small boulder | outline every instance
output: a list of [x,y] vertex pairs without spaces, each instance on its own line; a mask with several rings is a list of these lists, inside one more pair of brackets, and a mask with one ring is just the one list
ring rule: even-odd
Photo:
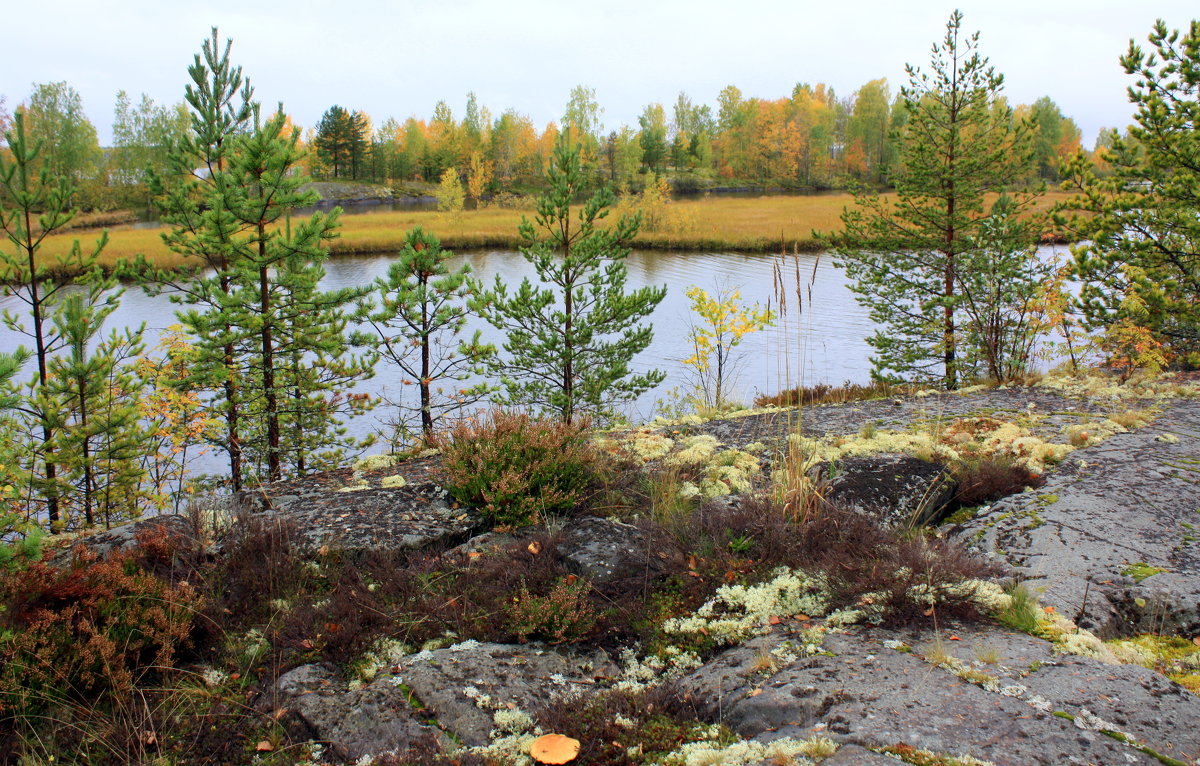
[[655,573],[665,568],[663,557],[656,555],[654,541],[650,540],[642,530],[632,525],[609,519],[586,517],[571,522],[564,530],[562,539],[555,548],[571,572],[596,584],[604,584],[634,575],[643,575],[647,566]]
[[955,481],[945,467],[939,464],[902,454],[887,454],[865,457],[850,457],[831,463],[822,463],[813,469],[814,478],[826,486],[825,499],[835,505],[872,517],[887,527],[919,527],[935,522],[941,517],[954,496]]
[[413,718],[405,692],[389,675],[357,690],[350,690],[336,671],[324,665],[306,665],[294,669],[280,677],[275,684],[275,694],[270,703],[291,716],[291,720],[302,725],[303,735],[328,744],[342,758],[355,761],[365,756],[406,749],[421,740],[437,736],[437,730],[421,724]]
[[[49,564],[63,568],[71,563],[77,549],[82,548],[101,559],[116,553],[131,550],[139,544],[139,537],[144,538],[162,536],[187,548],[196,538],[196,531],[191,520],[182,515],[170,514],[141,519],[105,530],[89,531],[53,552],[49,558]],[[51,538],[46,541],[54,544],[55,539]]]
[[471,746],[487,744],[496,725],[495,714],[501,711],[534,711],[556,697],[564,697],[593,688],[597,678],[614,677],[619,671],[601,651],[584,654],[555,651],[535,645],[510,645],[467,641],[450,647],[410,655],[398,663],[394,670],[421,703],[426,706],[439,725],[461,743]]

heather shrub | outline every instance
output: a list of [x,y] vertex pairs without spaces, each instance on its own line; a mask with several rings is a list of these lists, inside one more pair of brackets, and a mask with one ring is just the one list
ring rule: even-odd
[[531,638],[541,639],[553,644],[577,642],[586,637],[597,624],[597,611],[588,599],[590,587],[587,582],[571,574],[557,582],[545,596],[539,596],[531,593],[523,582],[517,594],[505,609],[510,630],[523,642]]
[[68,569],[58,569],[39,562],[19,570],[0,573],[0,710],[30,714],[53,702],[68,700],[97,701],[128,694],[143,677],[171,666],[177,651],[187,642],[200,599],[192,587],[184,583],[172,585],[140,569],[130,555],[116,555],[101,561],[83,554]]
[[443,449],[446,488],[455,499],[475,507],[496,526],[522,526],[535,523],[545,514],[569,512],[579,504],[585,489],[598,470],[599,455],[589,442],[586,422],[570,424],[534,418],[526,414],[492,411],[481,420],[461,423],[453,429]]
[[1021,492],[1027,487],[1038,488],[1044,484],[1045,480],[1041,475],[1033,473],[1028,467],[1006,458],[990,459],[985,458],[956,466],[954,470],[957,486],[954,502],[961,507],[973,506]]

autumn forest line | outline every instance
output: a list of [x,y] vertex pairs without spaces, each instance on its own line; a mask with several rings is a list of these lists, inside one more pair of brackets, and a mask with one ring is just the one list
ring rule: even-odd
[[[887,189],[899,154],[895,137],[908,119],[903,100],[883,78],[868,82],[846,98],[824,84],[798,83],[789,95],[775,99],[746,96],[733,84],[720,91],[714,108],[681,92],[672,105],[647,104],[636,125],[604,126],[603,109],[594,90],[581,84],[571,91],[561,119],[540,128],[514,107],[505,108],[497,117],[470,92],[460,118],[446,101],[439,101],[429,117],[377,118],[352,108],[332,105],[314,126],[300,127],[307,156],[302,170],[315,179],[341,180],[388,185],[400,193],[429,193],[450,171],[459,179],[468,198],[509,204],[514,196],[540,191],[556,138],[564,128],[579,142],[584,165],[592,184],[608,183],[618,190],[639,192],[665,178],[672,192],[688,194],[716,188],[787,190],[834,190],[861,184]],[[136,102],[124,91],[118,92],[112,123],[113,146],[102,148],[78,92],[64,81],[39,84],[14,108],[23,111],[31,140],[42,140],[52,175],[71,177],[79,190],[77,202],[84,210],[144,209],[150,204],[149,174],[165,170],[169,146],[190,129],[185,103],[162,105],[143,94]],[[1035,149],[1023,180],[1030,184],[1058,182],[1061,162],[1082,147],[1079,127],[1048,96],[1012,109],[1013,120],[1033,122]],[[1118,131],[1103,129],[1092,154],[1111,144]],[[0,95],[0,132],[11,128],[11,115]]]

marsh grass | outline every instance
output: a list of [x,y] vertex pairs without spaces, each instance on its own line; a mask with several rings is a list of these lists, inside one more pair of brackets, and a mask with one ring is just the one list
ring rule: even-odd
[[[641,232],[631,245],[638,249],[649,249],[754,252],[815,252],[825,248],[813,232],[837,233],[841,228],[840,216],[843,208],[854,204],[848,192],[828,195],[685,199],[669,203],[681,225],[662,230]],[[439,236],[444,247],[458,251],[491,248],[516,249],[521,243],[516,230],[522,218],[531,216],[531,212],[495,206],[455,214],[431,211],[387,211],[342,217],[339,237],[330,245],[333,255],[397,252],[403,245],[406,232],[418,225]],[[161,239],[162,230],[118,225],[109,230],[110,242],[100,256],[100,265],[109,268],[142,255],[158,268],[187,268],[191,263],[166,249]],[[75,231],[47,238],[41,255],[50,263],[70,249],[73,240],[90,241],[95,233]],[[1064,193],[1051,191],[1038,205],[1047,208]]]

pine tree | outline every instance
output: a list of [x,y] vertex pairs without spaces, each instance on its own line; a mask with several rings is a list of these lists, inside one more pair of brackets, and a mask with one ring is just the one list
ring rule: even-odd
[[557,142],[547,175],[548,191],[538,198],[535,221],[523,220],[519,230],[525,244],[520,251],[536,272],[540,287],[526,278],[512,295],[498,274],[493,288],[478,298],[473,304],[488,321],[506,334],[504,353],[493,366],[503,385],[502,403],[531,406],[569,423],[579,414],[609,417],[615,404],[635,398],[665,379],[660,370],[635,375],[628,366],[633,357],[648,346],[652,338],[652,327],[641,323],[665,297],[666,287],[626,291],[628,249],[622,245],[637,234],[638,218],[622,218],[608,228],[598,226],[615,200],[607,186],[599,189],[572,218],[571,203],[586,183],[578,149],[570,143],[569,133],[564,132]]
[[[851,288],[880,329],[868,340],[875,350],[873,374],[881,379],[926,381],[952,389],[960,384],[962,368],[974,362],[965,354],[961,310],[963,284],[988,271],[1003,284],[1011,275],[994,271],[979,243],[990,222],[1001,211],[987,206],[984,196],[1017,181],[1029,166],[1031,147],[1028,125],[1016,123],[1001,95],[1003,79],[978,52],[978,33],[965,38],[961,31],[962,14],[956,11],[951,15],[942,44],[934,48],[931,74],[909,66],[909,85],[901,90],[901,107],[907,118],[898,136],[900,159],[892,177],[896,198],[856,192],[856,207],[842,213],[844,232],[835,240],[837,260],[852,281]],[[1034,197],[1015,194],[1002,213],[1013,220],[1025,215]]]
[[146,439],[140,420],[139,401],[144,382],[136,375],[134,360],[143,352],[142,337],[145,325],[113,331],[102,339],[98,333],[105,319],[117,308],[120,291],[116,290],[116,280],[91,273],[78,290],[68,295],[56,309],[52,320],[56,333],[62,340],[62,350],[49,360],[49,383],[45,388],[46,406],[54,408],[61,423],[56,447],[65,472],[62,478],[74,506],[79,508],[88,527],[102,522],[109,527],[114,520],[137,515],[142,505],[142,482],[145,475],[144,446]]
[[[300,189],[308,180],[295,172],[303,156],[296,130],[284,136],[286,120],[282,110],[237,139],[229,156],[227,204],[245,235],[231,243],[238,253],[233,281],[236,288],[230,310],[234,323],[253,339],[244,353],[254,398],[247,400],[261,426],[250,445],[265,464],[262,476],[274,482],[284,475],[283,421],[285,417],[283,398],[292,390],[292,418],[304,418],[294,407],[329,383],[309,376],[284,382],[287,351],[318,354],[321,360],[336,360],[348,370],[342,377],[366,377],[371,367],[366,360],[352,359],[344,332],[346,322],[338,316],[366,291],[349,288],[324,294],[317,288],[324,271],[320,265],[328,256],[326,243],[336,235],[338,211],[315,214],[293,225],[290,219],[290,210],[315,203],[316,194]],[[325,413],[330,429],[337,429],[336,410]],[[311,421],[306,424],[322,433],[328,430]],[[294,397],[296,386],[303,395]]]
[[[175,288],[171,298],[184,305],[177,315],[196,338],[193,371],[187,385],[219,393],[216,403],[227,424],[218,446],[229,452],[231,481],[235,491],[252,475],[274,481],[313,466],[309,456],[323,438],[339,444],[340,415],[364,401],[345,393],[351,381],[368,375],[371,359],[356,357],[349,349],[345,311],[364,291],[350,289],[328,292],[318,290],[329,239],[335,236],[338,211],[316,214],[293,226],[290,210],[315,202],[315,193],[300,191],[307,180],[297,172],[303,156],[295,130],[288,134],[282,109],[263,122],[238,69],[229,64],[229,43],[219,56],[216,29],[191,70],[194,85],[187,91],[196,137],[182,141],[172,154],[176,183],[162,183],[164,218],[176,228],[163,238],[172,249],[211,268],[184,280],[163,273],[157,276]],[[303,423],[304,438],[296,437],[295,423]],[[191,172],[197,162],[203,163],[204,173]]]
[[448,264],[454,253],[442,250],[438,237],[418,227],[407,233],[405,245],[389,268],[388,275],[375,281],[375,303],[368,319],[379,335],[381,355],[401,369],[403,386],[416,385],[418,392],[417,408],[400,405],[399,429],[406,432],[410,414],[415,409],[423,440],[430,442],[439,423],[446,415],[478,401],[489,390],[485,384],[461,385],[465,380],[478,372],[494,350],[482,344],[478,330],[468,342],[459,339],[469,317],[468,300],[477,287],[470,278],[469,263],[453,268]]
[[30,142],[26,134],[23,113],[15,114],[13,130],[6,135],[10,159],[0,152],[0,198],[13,207],[0,205],[0,226],[9,247],[0,249],[0,270],[4,275],[5,290],[28,308],[29,323],[5,310],[4,324],[31,339],[35,372],[17,408],[30,436],[23,446],[31,490],[44,506],[47,520],[56,532],[66,523],[62,459],[57,451],[64,418],[56,400],[49,392],[52,358],[64,346],[64,338],[54,325],[54,313],[71,281],[92,271],[108,236],[102,235],[92,250],[85,252],[76,240],[68,252],[52,261],[40,252],[47,237],[66,226],[75,215],[71,202],[74,189],[67,176],[52,177],[46,168],[55,164],[46,160],[40,172],[35,172],[42,144]]
[[1159,20],[1148,38],[1153,50],[1149,55],[1132,41],[1121,61],[1126,73],[1137,77],[1128,94],[1137,111],[1127,136],[1105,135],[1112,145],[1102,154],[1109,171],[1102,174],[1081,152],[1063,172],[1081,193],[1067,207],[1086,213],[1069,222],[1083,244],[1074,249],[1076,273],[1084,285],[1079,296],[1085,319],[1093,327],[1147,330],[1173,362],[1192,367],[1200,366],[1200,217],[1200,108],[1200,22],[1192,21],[1187,32],[1171,31]]
[[244,376],[237,362],[238,348],[244,334],[229,318],[225,310],[233,307],[233,240],[240,227],[225,202],[228,194],[227,157],[235,137],[246,130],[252,115],[252,88],[229,58],[231,40],[221,50],[216,27],[206,42],[188,70],[192,81],[186,88],[185,99],[190,111],[191,130],[170,146],[167,174],[150,174],[149,181],[162,221],[172,228],[162,235],[166,246],[196,266],[193,277],[180,280],[175,272],[150,273],[146,287],[150,290],[169,288],[172,300],[184,307],[176,313],[195,338],[196,353],[186,386],[205,392],[218,392],[215,407],[226,423],[217,446],[228,454],[232,489],[239,490],[243,476],[243,414]]

